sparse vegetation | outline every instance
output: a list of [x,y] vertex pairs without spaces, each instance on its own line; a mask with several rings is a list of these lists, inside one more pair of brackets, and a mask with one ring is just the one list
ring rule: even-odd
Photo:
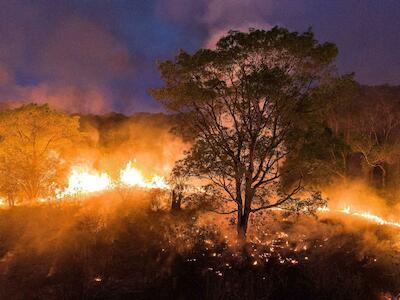
[[185,211],[172,215],[166,211],[153,211],[149,209],[150,197],[148,193],[138,192],[134,196],[123,200],[115,193],[94,197],[77,204],[65,203],[61,208],[48,205],[21,207],[0,211],[1,262],[0,267],[1,299],[213,299],[375,299],[384,294],[397,295],[400,291],[399,254],[395,252],[393,242],[400,236],[397,231],[351,219],[351,226],[343,220],[333,218],[319,220],[304,218],[299,220],[271,221],[251,228],[258,228],[258,232],[248,232],[255,239],[248,243],[244,251],[235,246],[235,239],[227,238],[219,219],[212,220],[194,211]]

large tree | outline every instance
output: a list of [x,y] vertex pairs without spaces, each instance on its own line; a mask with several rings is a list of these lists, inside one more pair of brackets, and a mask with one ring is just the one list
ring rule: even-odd
[[[296,152],[305,136],[305,132],[314,126],[320,114],[320,106],[325,104],[321,93],[324,84],[330,83],[334,72],[333,62],[337,54],[336,45],[329,43],[318,44],[310,30],[304,33],[290,32],[283,28],[276,27],[269,31],[251,29],[246,33],[232,31],[218,42],[215,49],[201,49],[192,55],[182,51],[176,56],[175,60],[162,62],[159,67],[165,86],[152,90],[153,95],[173,111],[181,113],[187,126],[192,132],[195,138],[193,146],[180,165],[185,167],[191,174],[208,180],[220,193],[218,199],[225,199],[235,204],[232,212],[237,214],[237,228],[239,237],[245,237],[248,225],[249,217],[252,213],[271,208],[306,210],[322,199],[319,193],[303,198],[305,191],[302,178],[304,174],[296,169],[297,179],[289,176],[294,170],[290,168],[283,168],[286,158]],[[283,177],[291,178],[290,183],[284,184]]]
[[19,108],[7,110],[0,113],[0,171],[1,175],[0,192],[8,198],[9,204],[14,205],[15,197],[30,201],[43,197],[53,196],[56,188],[62,186],[65,180],[68,169],[69,156],[75,151],[74,143],[80,137],[79,126],[79,117],[75,117],[53,110],[46,105],[29,104]]

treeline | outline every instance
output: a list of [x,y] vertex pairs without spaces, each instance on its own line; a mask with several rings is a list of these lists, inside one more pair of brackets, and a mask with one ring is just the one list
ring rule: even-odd
[[[327,174],[331,180],[348,179],[362,179],[377,189],[389,193],[397,192],[400,176],[400,86],[371,86],[361,85],[353,83],[337,95],[336,103],[330,109],[326,119],[326,131],[323,136],[319,136],[321,142],[332,145],[320,156],[321,162],[328,163],[325,178],[314,178],[315,182],[325,181]],[[81,116],[81,129],[88,132],[94,128],[98,134],[95,146],[105,148],[125,147],[127,140],[131,141],[129,147],[146,144],[152,148],[156,147],[156,143],[165,143],[158,138],[168,132],[177,133],[179,137],[183,136],[189,141],[188,135],[176,128],[179,124],[179,119],[176,115],[142,113],[129,116],[115,113],[101,116],[91,115]],[[132,131],[126,130],[128,123],[133,127]]]
[[378,189],[394,192],[398,192],[400,164],[400,86],[356,86],[349,96],[343,100],[332,111],[328,118],[328,125],[334,134],[342,139],[346,146],[342,150],[341,154],[334,157],[337,162],[342,165],[342,176],[351,177],[361,177]]
[[[312,151],[320,160],[320,172],[315,172],[311,180],[317,184],[326,184],[333,181],[351,179],[362,179],[389,196],[397,194],[400,178],[400,86],[369,86],[355,85],[346,90],[346,94],[341,93],[337,103],[330,111],[326,119],[326,131],[318,137],[318,142],[329,146],[321,150],[318,146],[310,146],[306,151]],[[187,134],[183,134],[179,127],[179,119],[176,115],[142,113],[129,116],[113,113],[104,116],[88,115],[79,116],[79,131],[85,134],[75,146],[79,151],[81,155],[87,155],[89,160],[95,167],[108,169],[112,174],[126,162],[127,158],[131,159],[135,157],[143,163],[143,167],[153,173],[159,170],[160,166],[172,168],[174,161],[181,156],[183,149],[187,149],[190,141]],[[13,196],[15,181],[6,167],[3,172],[8,173],[3,178],[10,181],[3,181],[4,190],[3,196],[7,197],[7,192]],[[3,130],[9,132],[8,128],[9,124],[2,118]],[[8,156],[13,158],[18,151],[13,148]],[[108,165],[111,160],[116,164],[113,166]],[[185,139],[186,144],[181,140],[182,135]],[[145,164],[150,159],[153,163]],[[309,154],[305,153],[304,158]]]

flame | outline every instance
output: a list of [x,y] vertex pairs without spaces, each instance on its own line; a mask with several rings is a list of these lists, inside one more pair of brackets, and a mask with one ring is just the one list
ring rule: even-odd
[[165,181],[163,177],[157,175],[153,176],[150,181],[146,181],[144,177],[139,170],[132,166],[132,162],[130,160],[124,169],[120,170],[120,184],[131,187],[135,187],[153,189],[151,188],[168,189],[169,187]]
[[120,171],[120,182],[128,186],[145,186],[145,182],[143,177],[141,173],[136,168],[132,167],[132,163],[133,162],[129,161],[126,166],[125,168]]
[[[105,172],[100,172],[91,170],[87,167],[80,167],[76,166],[72,168],[68,181],[68,186],[63,190],[57,191],[56,196],[59,199],[70,196],[83,195],[112,189],[116,187],[130,187],[146,189],[170,189],[170,187],[162,176],[154,175],[150,180],[146,180],[141,171],[134,167],[132,161],[129,161],[124,168],[120,170],[120,177],[116,182]],[[394,226],[400,228],[400,222],[391,221],[383,218],[368,211],[359,212],[351,210],[349,205],[341,209],[331,209],[326,206],[318,209],[319,213],[335,212],[358,217],[368,220],[380,225],[385,225]],[[0,198],[0,205],[6,205],[7,201],[3,198]],[[39,199],[40,202],[45,202],[49,200],[48,199]],[[135,164],[137,159],[132,159]]]
[[327,207],[323,207],[317,210],[320,212],[337,212],[366,219],[380,225],[385,225],[394,226],[400,228],[400,222],[386,220],[379,216],[371,213],[372,212],[366,211],[362,212],[352,211],[350,206],[346,206],[345,208],[336,210],[331,210],[331,209]]
[[107,173],[99,173],[95,171],[91,171],[76,167],[71,169],[71,173],[68,179],[68,184],[67,188],[62,191],[58,193],[58,198],[62,198],[62,197],[80,194],[91,193],[102,191],[109,189],[113,187],[112,181],[110,177]]
[[[120,175],[119,180],[115,181],[112,180],[111,176],[104,172],[99,172],[80,167],[73,167],[68,179],[68,186],[63,190],[57,191],[57,198],[61,199],[65,197],[99,192],[115,188],[119,186],[124,187],[131,187],[147,189],[169,189],[168,185],[165,181],[164,177],[156,175],[153,176],[150,181],[147,181],[140,171],[132,165],[133,161],[129,161],[124,168],[120,170]],[[136,163],[136,159],[132,160]]]

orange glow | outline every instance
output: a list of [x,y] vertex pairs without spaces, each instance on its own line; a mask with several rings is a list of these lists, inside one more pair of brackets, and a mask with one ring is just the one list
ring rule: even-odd
[[58,198],[62,198],[66,196],[71,196],[81,194],[97,192],[106,190],[112,188],[113,184],[110,176],[106,173],[99,173],[95,171],[74,167],[71,172],[68,181],[68,185],[66,189],[62,191],[58,194]]
[[[110,175],[105,172],[100,172],[86,167],[78,166],[72,167],[68,180],[68,186],[63,190],[57,191],[56,195],[57,199],[62,199],[66,197],[72,197],[110,190],[114,189],[118,187],[125,188],[156,189],[170,189],[170,187],[162,176],[154,175],[148,180],[139,169],[134,166],[136,158],[126,164],[120,171],[118,180],[113,180]],[[380,225],[385,225],[394,226],[400,228],[400,222],[385,219],[378,215],[374,214],[369,211],[353,211],[349,204],[342,209],[334,209],[326,207],[322,207],[318,209],[318,213],[327,213],[332,212],[362,218]],[[0,197],[0,205],[6,205],[6,200]],[[51,199],[40,198],[38,202],[46,202]],[[201,190],[201,187],[195,187],[196,190]],[[280,210],[278,207],[273,210]]]
[[73,167],[68,179],[68,186],[63,190],[57,192],[57,198],[61,199],[68,196],[73,196],[98,192],[112,189],[119,186],[122,187],[131,187],[147,189],[169,189],[168,185],[165,181],[164,177],[155,175],[149,180],[147,180],[138,169],[133,166],[132,161],[129,161],[124,168],[120,170],[120,176],[118,180],[114,180],[105,172],[100,172],[93,170],[91,170],[87,167]]
[[146,180],[139,170],[133,166],[131,161],[129,161],[124,169],[120,170],[120,183],[125,186],[151,189],[153,188],[166,189],[170,188],[169,187],[162,176],[154,175],[150,181],[146,181]]
[[343,209],[336,210],[332,210],[327,207],[320,208],[318,211],[321,212],[336,212],[358,217],[371,221],[380,225],[386,225],[398,227],[400,228],[400,222],[390,221],[383,219],[383,218],[368,211],[360,212],[352,211],[350,207],[351,206],[347,206]]

